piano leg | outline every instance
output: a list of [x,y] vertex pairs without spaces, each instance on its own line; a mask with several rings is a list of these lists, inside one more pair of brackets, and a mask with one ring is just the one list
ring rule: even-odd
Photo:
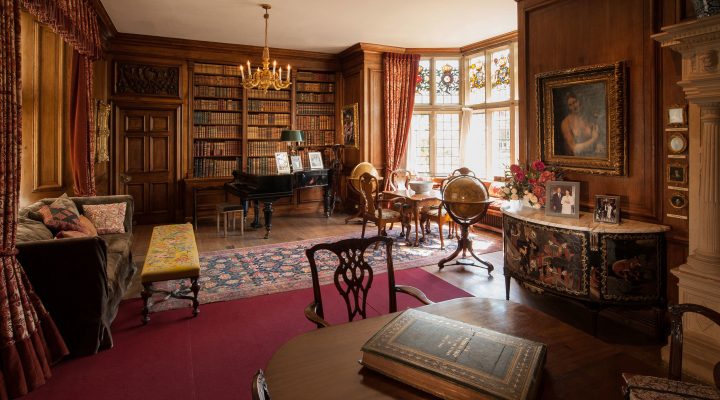
[[264,213],[265,221],[266,233],[264,239],[268,239],[270,235],[271,228],[272,222],[271,224],[273,210],[272,205],[272,201],[268,201],[264,202]]
[[254,219],[252,223],[251,222],[251,227],[255,228],[259,228],[263,226],[260,223],[259,202],[258,200],[254,200],[253,203],[254,215]]
[[330,187],[331,185],[328,184],[323,188],[324,192],[324,211],[326,218],[330,217],[333,211],[334,205],[334,196],[332,195],[332,191]]

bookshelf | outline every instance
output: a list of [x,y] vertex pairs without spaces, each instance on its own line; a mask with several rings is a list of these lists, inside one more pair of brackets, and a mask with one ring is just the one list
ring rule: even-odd
[[324,166],[328,168],[336,156],[331,147],[335,142],[335,121],[336,117],[335,94],[336,76],[333,72],[298,71],[295,84],[296,116],[296,129],[304,131],[306,140],[300,148],[298,152],[301,156],[305,167],[309,166],[308,151],[319,151],[323,153]]
[[243,91],[237,66],[200,63],[194,63],[192,70],[192,176],[196,178],[229,178],[242,160],[243,122]]
[[292,90],[270,90],[266,91],[251,89],[247,91],[247,172],[255,174],[270,174],[277,173],[274,154],[280,151],[287,151],[287,143],[280,141],[281,130],[290,129],[292,125]]

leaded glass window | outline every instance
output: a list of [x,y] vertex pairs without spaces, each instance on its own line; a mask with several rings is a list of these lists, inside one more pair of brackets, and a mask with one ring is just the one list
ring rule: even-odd
[[509,166],[511,162],[510,154],[511,146],[510,111],[506,109],[491,112],[491,127],[492,139],[491,143],[492,165],[492,176],[503,176],[505,166]]
[[435,134],[435,172],[436,176],[447,176],[460,166],[460,137],[459,114],[442,113],[436,115]]
[[455,59],[437,59],[435,62],[435,73],[436,77],[435,82],[436,104],[459,104],[460,81],[459,66],[459,60]]
[[411,123],[411,138],[410,142],[411,146],[408,150],[408,163],[413,165],[408,168],[413,171],[418,175],[425,176],[430,176],[430,114],[414,114]]
[[418,73],[416,80],[416,84],[415,101],[416,104],[430,104],[430,89],[431,85],[430,80],[430,73],[431,71],[430,60],[420,60],[419,64]]
[[468,69],[468,74],[469,96],[468,103],[471,104],[485,103],[486,82],[485,63],[485,56],[483,54],[470,59]]
[[511,79],[510,68],[510,49],[504,49],[492,53],[491,58],[491,72],[492,76],[491,85],[491,96],[492,102],[510,100],[510,83]]

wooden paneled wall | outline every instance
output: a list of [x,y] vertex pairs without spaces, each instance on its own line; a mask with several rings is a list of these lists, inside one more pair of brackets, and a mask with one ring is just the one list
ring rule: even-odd
[[30,14],[23,12],[21,18],[22,78],[22,124],[22,154],[20,200],[22,206],[46,197],[55,197],[66,192],[72,196],[72,177],[69,155],[69,139],[70,123],[69,112],[70,86],[72,70],[72,50],[61,38],[46,27],[37,22]]
[[[518,4],[519,38],[520,128],[520,161],[530,161],[539,158],[536,85],[535,78],[536,74],[577,67],[626,61],[627,65],[627,133],[628,175],[620,177],[597,176],[577,173],[567,173],[566,180],[581,181],[581,204],[586,211],[591,209],[595,194],[621,195],[621,208],[625,217],[670,225],[673,229],[668,236],[668,268],[676,267],[687,258],[687,223],[666,218],[668,205],[665,199],[663,176],[666,163],[664,135],[664,111],[668,105],[683,103],[682,93],[676,83],[680,78],[679,56],[660,49],[650,36],[659,31],[660,26],[673,24],[685,17],[687,8],[683,0],[634,0],[630,1],[594,0],[520,0]],[[677,290],[672,277],[668,281],[668,294],[671,302],[677,299]]]

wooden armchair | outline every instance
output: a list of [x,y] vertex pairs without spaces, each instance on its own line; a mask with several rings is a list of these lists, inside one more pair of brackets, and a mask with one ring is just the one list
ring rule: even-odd
[[391,172],[388,183],[390,190],[407,190],[409,187],[408,183],[411,179],[412,181],[413,173],[405,169],[398,169]]
[[371,221],[376,224],[378,231],[378,235],[387,236],[386,227],[387,224],[392,224],[396,222],[401,223],[404,232],[406,227],[409,232],[409,224],[403,217],[403,213],[392,208],[401,207],[402,210],[402,204],[405,204],[405,200],[401,198],[393,199],[390,203],[391,208],[382,208],[383,202],[377,178],[371,174],[366,172],[361,175],[359,179],[359,185],[363,209],[362,216],[363,221],[361,238],[364,238],[367,221]]
[[623,378],[625,382],[624,392],[627,399],[636,398],[669,399],[687,398],[710,399],[720,399],[720,362],[714,363],[713,374],[715,387],[704,385],[681,382],[682,370],[683,326],[682,318],[685,313],[690,312],[702,315],[720,326],[720,313],[706,307],[694,304],[680,304],[669,306],[671,323],[669,370],[667,379],[658,377],[629,374],[624,373]]
[[253,378],[252,385],[252,400],[269,400],[271,399],[263,372],[260,368]]
[[332,243],[320,243],[305,251],[310,264],[313,286],[314,301],[305,308],[305,315],[307,319],[316,324],[319,328],[331,326],[324,318],[323,306],[319,279],[315,256],[318,251],[325,250],[332,252],[337,258],[337,266],[334,272],[334,284],[339,293],[344,299],[348,315],[348,321],[352,321],[356,317],[366,318],[366,301],[373,282],[374,272],[372,268],[364,258],[367,250],[371,245],[384,244],[387,258],[386,263],[389,291],[389,312],[397,312],[396,292],[401,292],[411,295],[424,304],[433,304],[419,289],[410,286],[396,285],[395,281],[392,257],[393,239],[385,237],[378,236],[373,238],[361,239],[347,239]]

